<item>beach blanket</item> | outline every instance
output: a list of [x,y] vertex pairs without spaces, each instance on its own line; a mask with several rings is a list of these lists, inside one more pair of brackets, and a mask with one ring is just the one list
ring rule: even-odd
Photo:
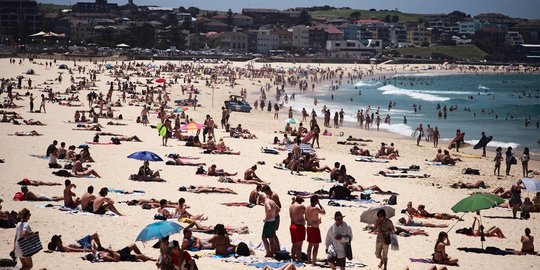
[[317,181],[330,182],[334,182],[336,181],[332,180],[329,178],[313,177],[311,177],[311,179]]
[[[430,176],[431,175],[425,174],[422,175],[418,174],[417,174],[399,173],[387,173],[381,176],[396,178],[429,178]],[[380,175],[382,174],[378,174],[376,175]]]
[[82,211],[79,207],[75,209],[69,208],[62,205],[56,205],[49,204],[45,205],[36,205],[37,208],[48,209],[55,209],[64,212],[68,214],[75,215],[97,216],[103,216],[116,217],[119,216],[110,211],[107,211],[106,213],[102,215],[91,213],[90,212]]
[[265,148],[261,148],[261,152],[264,153],[268,154],[272,154],[276,155],[280,153],[279,152],[277,149],[270,147],[263,147]]
[[377,159],[370,157],[364,157],[360,156],[355,158],[355,161],[362,162],[379,163],[388,163],[389,161],[390,160]]
[[[367,208],[366,206],[351,204],[345,204],[337,202],[334,200],[330,200],[328,203],[329,206],[342,207],[359,208]],[[373,203],[376,201],[370,200],[362,200],[364,201],[359,201],[357,202],[364,203]]]
[[274,168],[282,170],[290,170],[281,163],[275,163],[277,164],[273,166]]
[[92,142],[88,141],[84,143],[87,143],[85,144],[98,145],[118,145],[113,143],[114,142]]
[[143,190],[137,190],[129,191],[118,189],[108,188],[108,192],[114,193],[125,194],[143,194],[146,192]]
[[[278,269],[282,267],[287,264],[291,263],[293,262],[287,261],[271,262],[267,261],[265,262],[261,262],[248,264],[248,266],[253,266],[257,268],[263,268],[266,266],[270,267],[273,269]],[[294,262],[295,266],[298,267],[304,267],[304,263],[298,262]]]
[[386,169],[393,170],[410,171],[418,171],[420,170],[420,166],[416,165],[410,165],[412,166],[405,167],[395,166],[391,166]]
[[489,246],[484,249],[479,248],[461,247],[457,248],[458,250],[466,252],[476,253],[483,254],[498,255],[502,256],[511,255],[515,255],[514,251],[501,250],[501,249],[494,247]]
[[455,165],[447,164],[442,164],[442,162],[427,161],[425,164],[427,165],[434,166],[453,166]]

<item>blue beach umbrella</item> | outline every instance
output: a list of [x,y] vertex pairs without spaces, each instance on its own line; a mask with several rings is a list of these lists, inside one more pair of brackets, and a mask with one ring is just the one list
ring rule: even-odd
[[140,233],[135,240],[144,242],[149,241],[155,239],[159,239],[182,231],[183,227],[177,223],[168,221],[157,221],[159,222],[152,223],[146,226]]
[[152,152],[148,151],[141,151],[133,153],[127,157],[129,158],[138,160],[149,161],[163,161],[163,159],[158,155]]

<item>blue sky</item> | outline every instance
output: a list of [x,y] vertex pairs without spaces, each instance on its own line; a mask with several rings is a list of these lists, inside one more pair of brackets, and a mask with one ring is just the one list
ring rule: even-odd
[[[393,9],[397,8],[401,11],[405,12],[428,13],[448,13],[455,10],[459,10],[471,15],[475,15],[480,13],[493,12],[502,13],[513,17],[530,18],[540,18],[540,0],[375,0],[334,0],[336,1],[322,0],[229,0],[225,1],[221,0],[134,0],[135,4],[142,5],[157,5],[165,7],[196,6],[203,9],[220,10],[226,10],[230,8],[236,11],[240,11],[243,7],[258,8],[271,8],[284,9],[294,7],[298,7],[328,5],[337,7],[346,6],[353,8],[364,9],[376,8],[377,9]],[[79,0],[37,0],[38,2],[51,3],[74,4]],[[109,2],[123,4],[127,3],[127,0],[109,0]],[[92,2],[95,0],[81,0],[81,2]]]

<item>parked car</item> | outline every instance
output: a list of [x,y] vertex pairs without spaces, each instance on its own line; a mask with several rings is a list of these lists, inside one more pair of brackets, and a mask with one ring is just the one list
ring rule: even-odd
[[232,111],[249,112],[253,109],[252,108],[251,106],[243,97],[235,95],[231,95],[229,99],[230,100],[224,101],[225,105],[226,108]]

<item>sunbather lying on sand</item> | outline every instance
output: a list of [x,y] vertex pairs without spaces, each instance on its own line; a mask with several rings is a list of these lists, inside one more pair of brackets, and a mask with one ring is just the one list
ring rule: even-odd
[[186,186],[188,187],[183,186],[179,188],[179,191],[185,191],[195,193],[222,193],[237,194],[236,192],[229,188],[218,187],[206,186],[196,186],[190,185],[192,186]]
[[27,120],[23,120],[23,122],[27,125],[32,125],[45,126],[45,124],[40,121],[35,120],[31,119]]
[[94,234],[84,236],[84,237],[74,243],[64,246],[60,235],[55,235],[51,238],[51,242],[48,243],[48,251],[71,252],[90,252],[94,251],[103,250],[98,234],[94,232]]
[[[396,234],[403,236],[406,236],[406,234],[414,236],[415,235],[420,235],[429,236],[429,234],[424,230],[411,228],[407,228],[396,226],[395,225]],[[375,232],[374,231],[374,225],[367,225],[364,230],[369,230],[370,233],[377,233]]]
[[353,155],[367,156],[371,156],[371,155],[368,149],[359,148],[356,146],[354,146],[354,147],[350,149],[350,153]]
[[412,202],[408,202],[406,210],[408,214],[413,215],[411,216],[422,217],[431,218],[447,220],[452,219],[460,219],[459,216],[445,213],[430,213],[425,210],[425,205],[420,204],[418,205],[418,209],[416,209],[412,206]]
[[124,126],[128,125],[128,124],[117,122],[110,121],[105,124],[109,125]]
[[[458,233],[463,234],[471,236],[481,236],[481,230],[483,230],[484,237],[485,236],[490,237],[494,237],[505,238],[505,236],[500,228],[494,226],[486,230],[484,228],[482,224],[481,226],[478,219],[475,215],[472,227],[468,228],[459,229],[455,232]],[[478,221],[478,229],[476,229],[477,223]],[[479,215],[479,212],[477,212],[477,215]]]
[[337,141],[337,144],[342,145],[352,145],[356,146],[358,145],[363,146],[367,146],[367,144],[355,142],[353,141]]
[[192,162],[185,160],[181,158],[176,158],[174,159],[175,165],[180,166],[204,166],[207,164],[204,162]]
[[371,142],[374,140],[369,139],[355,138],[351,136],[350,136],[345,140],[350,141],[354,141],[367,142]]
[[[101,260],[105,262],[118,262],[123,261],[136,262],[157,261],[152,258],[141,253],[141,252],[135,243],[130,245],[125,247],[121,249],[116,251],[109,249],[104,249],[103,251],[99,251],[95,256],[92,252],[86,256],[85,255],[85,259],[89,261],[97,261]],[[135,254],[131,254],[132,250]]]
[[348,182],[347,185],[346,185],[349,190],[353,191],[357,191],[361,192],[367,190],[371,190],[375,192],[385,192],[376,185],[374,185],[367,187],[365,187],[359,184],[357,185],[351,184],[353,183]]
[[212,164],[208,169],[207,175],[212,176],[235,176],[239,173],[238,172],[232,173],[225,172],[223,169],[217,169],[217,168],[216,164]]
[[410,174],[405,172],[399,173],[397,173],[393,171],[379,171],[378,175],[381,175],[386,177],[405,178],[428,178],[431,176],[428,174],[422,174],[424,175],[416,174]]
[[234,179],[230,177],[220,176],[218,180],[218,182],[225,183],[229,183],[248,184],[256,184],[254,185],[263,184],[270,184],[262,181],[254,179],[254,180],[235,179]]
[[484,182],[480,180],[475,183],[464,183],[460,181],[449,186],[453,188],[466,189],[472,189],[483,188],[487,188],[487,187]]
[[33,192],[29,191],[27,186],[22,186],[21,188],[21,192],[25,195],[24,196],[22,200],[31,201],[62,201],[64,197],[54,196],[51,197],[46,195],[41,194],[38,196],[36,196]]
[[403,217],[398,220],[400,223],[406,226],[423,227],[433,227],[444,228],[449,226],[446,224],[437,224],[425,222],[415,222],[414,219],[413,215],[412,215],[407,212],[406,213],[406,217]]
[[496,188],[491,192],[491,193],[499,196],[503,198],[507,199],[511,198],[511,193],[510,189],[509,189],[505,191],[504,188],[500,187]]
[[31,131],[17,132],[16,132],[12,135],[19,136],[39,136],[43,135],[34,130]]
[[[190,229],[195,232],[208,233],[213,234],[215,230],[215,227],[214,227],[203,225],[196,221],[190,223],[186,228]],[[225,230],[229,233],[248,234],[250,229],[246,226],[237,227],[229,226],[224,226]]]
[[18,185],[35,186],[50,186],[63,185],[59,183],[41,181],[39,180],[30,180],[26,178],[17,183]]

